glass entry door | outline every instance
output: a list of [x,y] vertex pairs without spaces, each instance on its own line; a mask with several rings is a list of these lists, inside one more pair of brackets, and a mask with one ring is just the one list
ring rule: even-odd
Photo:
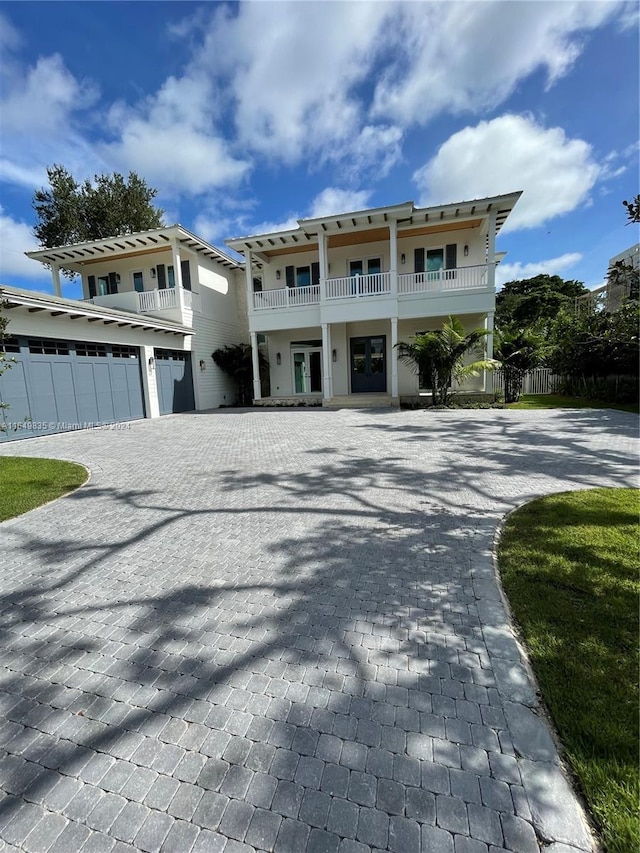
[[377,336],[373,337],[365,337],[351,338],[351,393],[369,393],[386,392],[387,387],[386,380],[386,336]]
[[322,392],[322,384],[321,349],[313,349],[311,350],[296,350],[292,352],[292,357],[294,380],[294,394],[300,394],[318,393]]

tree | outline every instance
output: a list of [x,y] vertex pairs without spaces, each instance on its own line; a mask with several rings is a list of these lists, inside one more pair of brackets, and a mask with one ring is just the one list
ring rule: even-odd
[[513,327],[496,331],[494,350],[494,357],[500,366],[504,381],[505,403],[513,403],[518,401],[522,392],[523,383],[526,373],[539,365],[543,357],[545,339],[532,329],[519,329]]
[[637,301],[625,300],[617,312],[598,312],[576,316],[564,311],[557,319],[552,329],[552,350],[546,361],[556,374],[565,377],[565,390],[569,393],[624,402],[623,395],[630,401],[638,400],[638,379],[640,360],[639,328],[640,324],[640,307]]
[[542,274],[529,279],[509,281],[496,296],[496,325],[501,328],[511,327],[526,328],[537,326],[547,328],[562,309],[572,307],[576,297],[586,294],[588,290],[581,282],[573,280],[564,280],[560,277]]
[[[238,395],[236,403],[241,406],[250,406],[253,399],[253,374],[251,345],[241,343],[233,345],[227,345],[212,352],[212,357],[215,364],[235,381]],[[259,351],[259,365],[261,377],[268,369],[268,363],[263,354]]]
[[622,203],[627,210],[627,215],[629,222],[626,224],[639,223],[640,221],[640,195],[636,195],[635,198],[630,201],[623,201]]
[[451,388],[454,381],[459,382],[470,376],[477,376],[482,369],[493,369],[495,362],[485,359],[478,360],[466,365],[462,361],[467,353],[479,353],[481,343],[489,331],[480,327],[466,334],[462,324],[457,317],[450,316],[439,330],[427,332],[413,336],[410,342],[400,342],[396,345],[399,359],[411,367],[414,372],[429,382],[433,396],[433,405],[446,405],[450,402]]
[[[49,187],[35,191],[32,203],[37,216],[37,222],[33,230],[40,245],[46,248],[142,231],[162,227],[164,211],[151,204],[158,192],[132,171],[126,180],[120,173],[95,175],[93,182],[87,179],[80,185],[63,166],[55,164],[47,169]],[[65,275],[72,278],[73,272],[62,270]]]

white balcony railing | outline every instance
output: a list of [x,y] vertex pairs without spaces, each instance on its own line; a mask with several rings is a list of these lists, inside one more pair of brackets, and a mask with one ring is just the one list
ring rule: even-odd
[[143,313],[179,307],[179,296],[176,288],[169,288],[165,289],[158,289],[151,291],[147,291],[138,293],[138,312]]
[[480,265],[415,273],[402,274],[398,275],[398,294],[437,293],[487,287],[488,281],[488,268],[486,264]]
[[390,272],[385,272],[379,273],[328,279],[326,283],[326,296],[327,300],[335,299],[378,295],[390,293],[391,289]]
[[310,285],[301,287],[276,289],[277,290],[267,290],[253,293],[253,306],[256,310],[274,308],[285,308],[318,304],[320,303],[320,285]]
[[[362,297],[389,296],[392,292],[391,272],[383,272],[369,275],[343,277],[327,279],[324,285],[324,298],[320,285],[268,290],[253,293],[253,306],[254,310],[271,309],[283,309],[317,304],[340,299],[357,299]],[[438,294],[484,288],[488,287],[488,265],[480,265],[415,273],[398,274],[397,279],[398,296],[417,294],[439,295]]]

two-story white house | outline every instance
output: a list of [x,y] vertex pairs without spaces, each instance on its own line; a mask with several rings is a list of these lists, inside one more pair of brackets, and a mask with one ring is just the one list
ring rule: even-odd
[[[413,398],[420,393],[419,377],[397,359],[395,344],[423,331],[439,328],[447,315],[456,315],[468,329],[487,327],[487,355],[491,357],[495,298],[496,236],[520,196],[517,192],[510,194],[420,209],[411,202],[331,216],[300,220],[296,229],[227,240],[227,245],[244,256],[249,328],[254,364],[254,396],[256,403],[303,401],[330,405],[397,404],[403,398]],[[265,339],[268,352],[271,398],[262,401],[258,364],[259,346]],[[485,376],[467,383],[461,390],[482,392]]]
[[[10,407],[0,410],[1,438],[17,438],[73,429],[78,425],[116,422],[233,404],[236,394],[232,380],[215,366],[210,354],[220,346],[248,340],[243,265],[179,225],[122,236],[31,252],[27,255],[51,268],[55,296],[2,286],[0,296],[9,324],[3,348],[15,361],[0,377],[0,399]],[[70,270],[82,278],[82,300],[61,298],[60,269]]]

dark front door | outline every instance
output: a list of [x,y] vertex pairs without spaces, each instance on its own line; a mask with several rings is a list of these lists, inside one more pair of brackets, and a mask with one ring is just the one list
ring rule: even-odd
[[386,392],[387,387],[386,380],[386,336],[378,336],[351,338],[351,393],[367,393]]

